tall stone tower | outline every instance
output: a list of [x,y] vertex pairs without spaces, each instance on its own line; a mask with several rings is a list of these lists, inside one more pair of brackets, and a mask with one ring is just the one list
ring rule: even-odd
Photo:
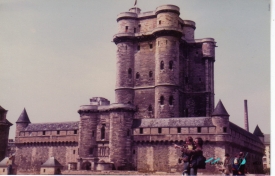
[[127,12],[120,13],[117,17],[118,27],[118,33],[114,36],[113,40],[117,46],[117,72],[116,91],[116,102],[134,104],[137,108],[135,115],[135,119],[146,118],[161,118],[184,117],[210,117],[214,107],[214,72],[215,50],[215,42],[213,38],[198,39],[194,39],[195,22],[188,20],[183,20],[179,17],[180,13],[179,7],[172,5],[163,5],[156,8],[156,10],[144,13],[137,7],[132,8]]

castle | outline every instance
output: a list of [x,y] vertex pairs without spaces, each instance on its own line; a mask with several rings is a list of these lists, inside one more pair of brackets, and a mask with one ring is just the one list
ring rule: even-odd
[[[117,17],[118,27],[118,33],[112,38],[117,47],[116,64],[117,68],[115,93],[116,103],[111,104],[107,99],[100,97],[90,98],[90,104],[81,106],[78,111],[80,119],[74,122],[46,123],[31,123],[25,108],[16,123],[16,158],[15,162],[18,166],[18,171],[38,171],[43,163],[53,156],[63,165],[65,170],[125,170],[179,172],[183,169],[178,159],[181,154],[173,147],[172,143],[183,144],[186,136],[201,137],[204,141],[203,151],[206,158],[223,158],[226,152],[232,156],[241,151],[246,153],[248,172],[253,173],[261,173],[264,166],[252,164],[255,160],[261,161],[264,153],[264,148],[260,128],[253,134],[229,121],[229,115],[220,100],[214,108],[214,69],[216,41],[212,38],[194,39],[195,22],[181,19],[179,6],[171,5],[162,5],[151,11],[142,13],[139,7],[133,7],[127,12],[120,13]],[[215,164],[207,164],[206,169],[201,172],[207,173],[217,173],[221,165]]]

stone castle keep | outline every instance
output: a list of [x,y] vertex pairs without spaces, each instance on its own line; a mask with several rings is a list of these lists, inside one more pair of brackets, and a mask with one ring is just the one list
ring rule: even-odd
[[[116,63],[117,69],[115,95],[115,103],[111,104],[107,99],[100,97],[90,98],[90,104],[81,106],[78,112],[81,118],[74,122],[46,123],[31,123],[25,108],[16,123],[16,153],[15,162],[18,166],[18,172],[39,171],[41,165],[51,157],[53,157],[64,166],[63,170],[127,170],[150,171],[179,172],[184,168],[178,160],[182,153],[173,147],[172,143],[183,144],[186,137],[190,136],[194,138],[201,137],[204,141],[203,151],[206,158],[224,158],[225,153],[229,153],[232,157],[240,151],[247,152],[247,168],[250,173],[261,173],[264,166],[252,164],[256,161],[261,161],[264,153],[264,146],[262,142],[260,129],[255,130],[254,134],[249,132],[229,121],[229,115],[220,100],[214,108],[214,69],[216,41],[212,38],[194,39],[195,22],[181,19],[179,7],[172,5],[162,5],[151,11],[142,13],[138,7],[133,7],[127,12],[120,13],[117,17],[118,31],[114,36],[113,40],[117,47]],[[207,164],[206,169],[198,171],[206,173],[218,173],[218,169],[223,166]]]

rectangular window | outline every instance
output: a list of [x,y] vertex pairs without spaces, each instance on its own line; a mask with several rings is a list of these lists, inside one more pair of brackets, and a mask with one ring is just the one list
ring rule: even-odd
[[197,132],[200,133],[201,133],[201,127],[197,127]]
[[162,132],[162,128],[158,128],[158,133],[161,134]]
[[140,134],[143,134],[143,128],[140,128]]
[[225,127],[223,127],[223,133],[227,133],[227,128]]
[[5,172],[5,169],[3,169],[3,172]]
[[177,133],[181,133],[181,127],[178,127],[177,129]]
[[140,45],[138,45],[137,50],[140,51]]
[[75,154],[75,150],[73,150],[73,154]]
[[125,27],[125,32],[128,32],[128,26]]
[[150,49],[154,48],[153,47],[153,44],[150,44]]
[[77,130],[74,130],[74,134],[77,134]]
[[47,132],[43,131],[43,135],[45,135],[45,133]]
[[42,170],[45,172],[46,170],[47,169]]
[[59,129],[57,132],[58,136],[60,133]]

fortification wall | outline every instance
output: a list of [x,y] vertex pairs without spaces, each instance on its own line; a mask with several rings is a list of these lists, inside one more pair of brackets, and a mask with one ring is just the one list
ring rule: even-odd
[[77,162],[78,152],[78,146],[75,144],[68,145],[59,143],[61,144],[43,144],[34,146],[32,145],[22,146],[24,145],[18,146],[17,145],[16,152],[15,162],[17,166],[18,164],[18,172],[36,172],[40,170],[40,166],[45,162],[52,156],[56,158],[64,167],[65,168],[62,169],[67,170],[68,166],[68,162]]

